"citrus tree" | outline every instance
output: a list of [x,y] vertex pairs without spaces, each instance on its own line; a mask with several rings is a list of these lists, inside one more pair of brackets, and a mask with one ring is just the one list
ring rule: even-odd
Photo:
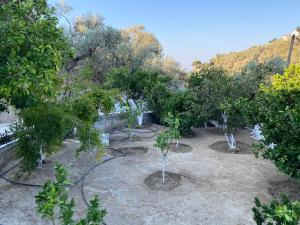
[[166,131],[163,131],[159,133],[156,139],[156,141],[154,145],[154,147],[158,148],[161,151],[163,164],[162,165],[162,175],[163,183],[165,183],[165,169],[167,156],[169,152],[169,147],[171,143],[172,139],[170,135],[170,132]]
[[24,171],[30,171],[36,168],[41,162],[43,155],[49,155],[56,151],[66,137],[75,135],[80,141],[80,145],[76,152],[77,154],[83,151],[98,149],[101,154],[102,145],[99,138],[99,131],[93,126],[98,117],[98,110],[100,109],[107,112],[112,110],[114,106],[113,92],[96,89],[97,90],[92,90],[75,99],[70,99],[59,102],[47,102],[41,103],[36,106],[29,107],[24,109],[19,113],[20,119],[12,125],[12,130],[15,134],[16,138],[18,138],[17,151],[18,156],[21,158],[21,169]]
[[173,116],[169,111],[168,116],[165,120],[170,126],[167,130],[159,132],[158,136],[156,138],[156,142],[154,143],[154,147],[158,148],[161,151],[163,164],[162,166],[162,170],[163,184],[165,181],[165,170],[166,162],[170,147],[171,144],[173,139],[177,139],[177,141],[180,137],[180,134],[178,130],[179,124],[180,123],[178,117],[174,116]]
[[300,177],[300,163],[299,134],[300,130],[299,126],[300,116],[300,67],[297,65],[292,65],[286,69],[283,75],[279,74],[274,75],[271,79],[270,84],[262,84],[258,92],[255,97],[251,99],[241,98],[235,101],[227,101],[224,105],[224,110],[230,117],[235,118],[238,124],[261,124],[262,135],[264,137],[256,147],[256,154],[273,161],[279,170],[293,177],[298,178]]
[[176,148],[178,148],[179,142],[179,140],[181,137],[179,130],[180,125],[180,121],[178,116],[179,115],[175,116],[170,112],[168,112],[167,116],[164,120],[167,125],[168,125],[169,131],[169,135],[174,139],[176,139]]
[[47,100],[56,96],[62,81],[57,74],[61,67],[65,58],[70,57],[72,53],[63,34],[63,30],[58,27],[58,19],[55,15],[54,9],[47,6],[46,0],[32,1],[34,0],[18,1],[14,0],[0,5],[0,32],[1,36],[0,45],[0,98],[3,103],[16,106],[18,108],[22,108],[38,104],[39,102]]
[[74,220],[74,211],[75,203],[74,199],[69,199],[69,191],[68,187],[71,183],[68,177],[68,171],[60,164],[55,164],[55,181],[47,181],[42,187],[39,193],[35,196],[36,200],[37,210],[42,217],[51,221],[53,225],[57,224],[66,225],[100,225],[104,224],[103,218],[107,213],[105,209],[101,209],[98,196],[95,196],[89,203],[86,216],[78,220]]
[[129,141],[128,139],[129,145],[129,150],[131,149],[131,145],[133,134],[133,129],[134,129],[137,122],[137,116],[141,114],[141,110],[140,112],[139,108],[132,106],[128,103],[127,103],[126,107],[125,116],[127,123],[128,127],[128,131]]
[[221,103],[226,97],[230,96],[232,88],[232,79],[223,69],[216,67],[212,65],[208,65],[203,67],[199,72],[192,73],[188,81],[188,86],[191,91],[193,95],[192,104],[192,108],[197,116],[195,119],[200,122],[208,122],[212,120],[222,121],[222,111],[219,107]]
[[[262,84],[258,92],[254,98],[240,99],[236,102],[227,103],[225,109],[228,114],[236,118],[241,118],[242,123],[247,124],[260,124],[263,137],[255,147],[256,156],[261,156],[272,161],[279,170],[292,177],[300,179],[300,141],[299,137],[300,133],[300,65],[292,65],[286,69],[283,74],[277,74],[272,77],[269,84]],[[285,200],[281,202],[273,201],[270,206],[263,205],[256,199],[256,207],[253,209],[255,221],[259,224],[270,222],[266,224],[297,224],[299,220],[299,203]]]
[[270,205],[264,204],[262,204],[260,200],[257,198],[255,198],[255,205],[252,209],[254,215],[254,219],[257,225],[261,225],[265,224],[270,225],[282,225],[280,224],[289,225],[296,225],[300,224],[298,223],[300,219],[300,202],[298,201],[291,202],[284,194],[280,200],[275,200],[275,199],[271,201]]
[[257,121],[262,124],[262,133],[264,137],[257,149],[256,153],[267,159],[269,159],[273,161],[278,169],[291,176],[296,178],[300,178],[300,141],[299,137],[300,133],[300,65],[293,65],[286,69],[283,75],[278,74],[274,75],[270,86],[263,86],[260,93],[255,100],[256,106],[258,109],[258,116],[254,117]]

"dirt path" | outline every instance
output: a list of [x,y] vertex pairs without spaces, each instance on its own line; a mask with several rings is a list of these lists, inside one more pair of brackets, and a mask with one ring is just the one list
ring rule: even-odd
[[[224,141],[224,137],[210,129],[196,129],[197,136],[193,138],[184,138],[179,142],[191,146],[194,150],[183,153],[170,152],[167,163],[167,171],[179,175],[178,184],[175,188],[169,189],[149,188],[145,179],[150,175],[160,170],[162,162],[159,151],[153,148],[154,138],[144,139],[133,142],[133,146],[143,146],[148,148],[147,152],[142,154],[132,154],[112,160],[98,167],[89,174],[85,181],[84,192],[88,199],[97,194],[101,197],[101,202],[108,211],[105,221],[109,225],[242,225],[254,224],[251,211],[253,204],[254,197],[258,196],[264,200],[271,199],[269,192],[270,183],[283,181],[289,178],[279,173],[275,167],[268,161],[256,158],[251,154],[241,154],[225,153],[212,150],[209,146],[217,142]],[[39,189],[26,187],[17,187],[0,180],[0,225],[27,225],[38,224],[45,225],[49,223],[41,220],[35,212],[34,196]],[[95,163],[94,153],[85,153],[76,159],[74,150],[79,143],[70,140],[65,142],[64,149],[51,158],[51,163],[45,167],[34,172],[26,182],[35,183],[40,183],[53,176],[53,161],[61,161],[70,171],[72,179],[77,179],[87,168]],[[71,195],[75,198],[77,205],[76,214],[82,215],[86,207],[82,199],[79,185],[71,188]],[[238,135],[237,140],[250,145],[252,140],[247,132],[242,132]],[[122,142],[113,142],[114,147],[127,147],[127,141]]]

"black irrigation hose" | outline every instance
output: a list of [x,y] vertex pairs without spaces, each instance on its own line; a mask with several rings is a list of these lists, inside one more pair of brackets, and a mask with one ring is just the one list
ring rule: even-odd
[[[137,128],[133,129],[132,133],[145,134],[153,134],[149,136],[141,136],[134,134],[133,137],[149,139],[154,137],[157,133],[159,130],[159,128],[153,125],[153,127],[156,127],[156,129],[150,128],[152,127],[148,128],[140,128],[142,129],[148,129],[148,131],[142,131],[138,130],[139,128]],[[111,132],[110,133],[110,134],[123,133],[128,134],[127,128],[123,128],[125,129],[116,129]],[[116,140],[111,140],[114,141],[123,141],[128,139],[128,137],[126,137]]]
[[[74,186],[80,183],[81,192],[82,198],[88,208],[89,204],[84,193],[85,177],[93,170],[100,165],[104,163],[120,157],[122,157],[128,155],[124,152],[118,149],[110,147],[107,147],[107,149],[120,152],[122,154],[121,155],[108,158],[96,164],[91,167],[77,180],[73,182],[70,186]],[[17,167],[20,163],[20,160],[17,164],[9,168],[0,174],[0,179],[2,179],[14,185],[24,186],[31,187],[41,187],[44,185],[38,184],[34,184],[18,182],[5,177],[4,175],[6,174],[13,169]],[[132,132],[141,133],[150,133],[154,132],[154,134],[149,137],[141,137],[137,136],[137,137],[142,138],[151,138],[156,135],[156,134],[159,130],[160,129],[154,130],[147,128],[151,131],[146,131],[144,132],[135,130]],[[122,130],[115,130],[118,132],[122,132],[126,133]],[[105,221],[102,225],[106,225]]]
[[12,184],[17,185],[23,186],[34,187],[42,187],[42,185],[38,184],[23,183],[21,182],[15,181],[11,179],[5,177],[4,175],[13,169],[17,167],[20,163],[20,160],[17,164],[9,168],[0,174],[0,178]]
[[[41,187],[44,185],[39,184],[35,184],[19,182],[5,177],[4,175],[6,174],[13,169],[17,167],[20,163],[20,161],[15,165],[13,166],[1,173],[0,174],[0,179],[2,179],[14,185],[24,186],[31,187]],[[100,165],[103,163],[115,158],[120,157],[120,156],[118,156],[116,157],[112,157],[106,160],[100,162],[88,169],[80,178],[73,182],[71,186],[78,185],[76,184],[82,183],[83,179],[88,175],[91,170]],[[139,136],[135,135],[133,136],[140,138],[150,138],[154,137],[159,129],[157,127],[155,130],[150,128],[146,128],[150,130],[148,131],[139,131],[136,129],[135,128],[133,132],[138,133],[150,133],[154,132],[154,134],[150,136],[144,137]],[[108,149],[109,149],[120,152],[123,155],[120,155],[125,157],[126,153],[114,148],[108,147]],[[115,130],[115,131],[111,133],[118,132],[122,132],[127,133],[126,131],[122,130]],[[86,204],[87,204],[85,198],[83,198]],[[122,138],[121,140],[118,141],[122,141]]]
[[[1,173],[0,174],[0,179],[2,179],[12,184],[16,185],[32,187],[40,187],[44,186],[40,184],[34,184],[26,183],[15,181],[11,179],[5,177],[4,175],[6,174],[13,169],[17,167],[20,163],[20,161],[15,165],[13,166]],[[111,157],[96,164],[88,169],[80,178],[73,182],[72,183],[70,186],[74,186],[80,183],[81,183],[82,179],[86,176],[87,176],[90,171],[99,165],[112,159],[116,158],[118,157]],[[111,147],[107,147],[107,149],[109,149],[120,152],[122,155],[120,156],[124,156],[127,154],[122,151]]]
[[[156,133],[160,130],[159,129],[157,126],[153,125],[151,126],[155,127],[155,129],[151,127],[145,128],[141,127],[143,128],[134,128],[133,130],[133,133],[154,133],[152,132]],[[129,133],[125,130],[129,128],[126,128],[122,129],[113,129],[112,133],[111,131],[110,134],[119,133]],[[147,129],[149,130],[147,131],[142,131],[142,129],[146,130]]]
[[[69,186],[74,186],[78,184],[79,183],[81,183],[80,189],[81,187],[81,193],[83,200],[87,207],[89,207],[90,206],[85,196],[84,191],[84,180],[87,175],[89,175],[90,172],[100,165],[104,163],[120,157],[126,156],[126,153],[118,149],[110,147],[107,147],[107,149],[109,149],[120,152],[121,154],[120,156],[116,156],[108,158],[96,164],[91,167],[76,181]],[[42,185],[23,183],[14,181],[10,179],[4,177],[5,174],[19,165],[20,161],[17,164],[12,167],[11,167],[2,173],[0,174],[0,178],[12,184],[17,185],[33,187],[42,187]],[[103,225],[107,225],[104,221],[103,224]]]
[[100,165],[104,163],[120,157],[126,156],[126,153],[123,152],[117,149],[111,148],[110,149],[123,153],[121,154],[123,155],[111,157],[104,160],[99,163],[96,164],[88,169],[85,174],[83,174],[81,181],[81,189],[82,197],[84,201],[84,202],[88,207],[89,205],[89,204],[87,200],[86,199],[83,188],[84,188],[84,181],[86,176],[89,175],[90,172]]

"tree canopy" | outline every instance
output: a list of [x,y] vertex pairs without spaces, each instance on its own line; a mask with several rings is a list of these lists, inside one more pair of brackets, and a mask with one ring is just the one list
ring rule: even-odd
[[11,1],[0,6],[0,33],[1,37],[0,44],[0,97],[5,103],[21,108],[49,99],[56,95],[61,81],[57,74],[62,66],[65,57],[72,54],[68,47],[68,43],[63,34],[63,30],[58,27],[58,20],[54,13],[54,9],[47,6],[46,0],[39,0],[37,1],[29,0],[27,1]]

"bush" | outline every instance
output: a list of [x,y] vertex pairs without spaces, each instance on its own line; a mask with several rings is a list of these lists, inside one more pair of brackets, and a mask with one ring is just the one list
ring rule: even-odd
[[285,196],[282,196],[281,200],[280,201],[276,200],[272,200],[270,204],[271,205],[262,204],[258,198],[255,198],[255,206],[252,210],[254,215],[254,219],[257,225],[261,225],[265,224],[270,225],[298,225],[298,223],[300,219],[300,202],[296,201],[292,202]]
[[63,110],[60,106],[56,104],[49,103],[47,104],[41,104],[38,106],[22,110],[20,114],[21,120],[13,125],[13,130],[17,138],[19,139],[17,147],[17,152],[18,156],[22,159],[22,165],[21,167],[23,171],[28,171],[32,170],[37,167],[40,156],[40,152],[50,154],[54,151],[56,146],[60,144],[64,136],[68,133],[72,126],[71,121],[66,116]]
[[13,130],[19,140],[17,147],[18,155],[22,160],[21,170],[28,171],[35,169],[38,165],[38,161],[42,153],[49,155],[54,152],[64,139],[76,130],[75,134],[79,139],[81,144],[76,153],[78,153],[96,148],[98,150],[103,149],[99,137],[99,131],[94,128],[93,126],[98,116],[98,109],[101,109],[105,112],[110,111],[114,105],[114,97],[112,92],[111,92],[98,89],[90,91],[78,98],[59,103],[55,102],[49,102],[41,103],[37,106],[24,109],[20,111],[20,120],[12,126]]
[[[161,99],[162,103],[162,114],[161,118],[163,118],[167,117],[168,113],[170,113],[178,117],[180,122],[178,129],[181,135],[186,135],[191,133],[191,128],[196,124],[194,116],[196,116],[193,111],[193,109],[191,103],[191,97],[192,99],[191,92],[188,90],[179,90],[175,91],[170,91],[170,97]],[[162,119],[161,123],[164,123],[164,120]]]
[[60,222],[56,224],[68,225],[100,225],[104,224],[103,219],[106,214],[107,213],[105,209],[100,209],[99,199],[96,195],[89,203],[86,217],[81,219],[77,221],[73,219],[75,203],[74,199],[69,199],[68,194],[68,187],[71,183],[68,178],[68,173],[66,169],[60,164],[56,164],[55,169],[55,173],[56,181],[47,181],[43,186],[41,191],[35,196],[36,200],[37,207],[37,211],[41,214],[42,218],[46,218],[52,221],[52,225],[57,223],[55,222]]

